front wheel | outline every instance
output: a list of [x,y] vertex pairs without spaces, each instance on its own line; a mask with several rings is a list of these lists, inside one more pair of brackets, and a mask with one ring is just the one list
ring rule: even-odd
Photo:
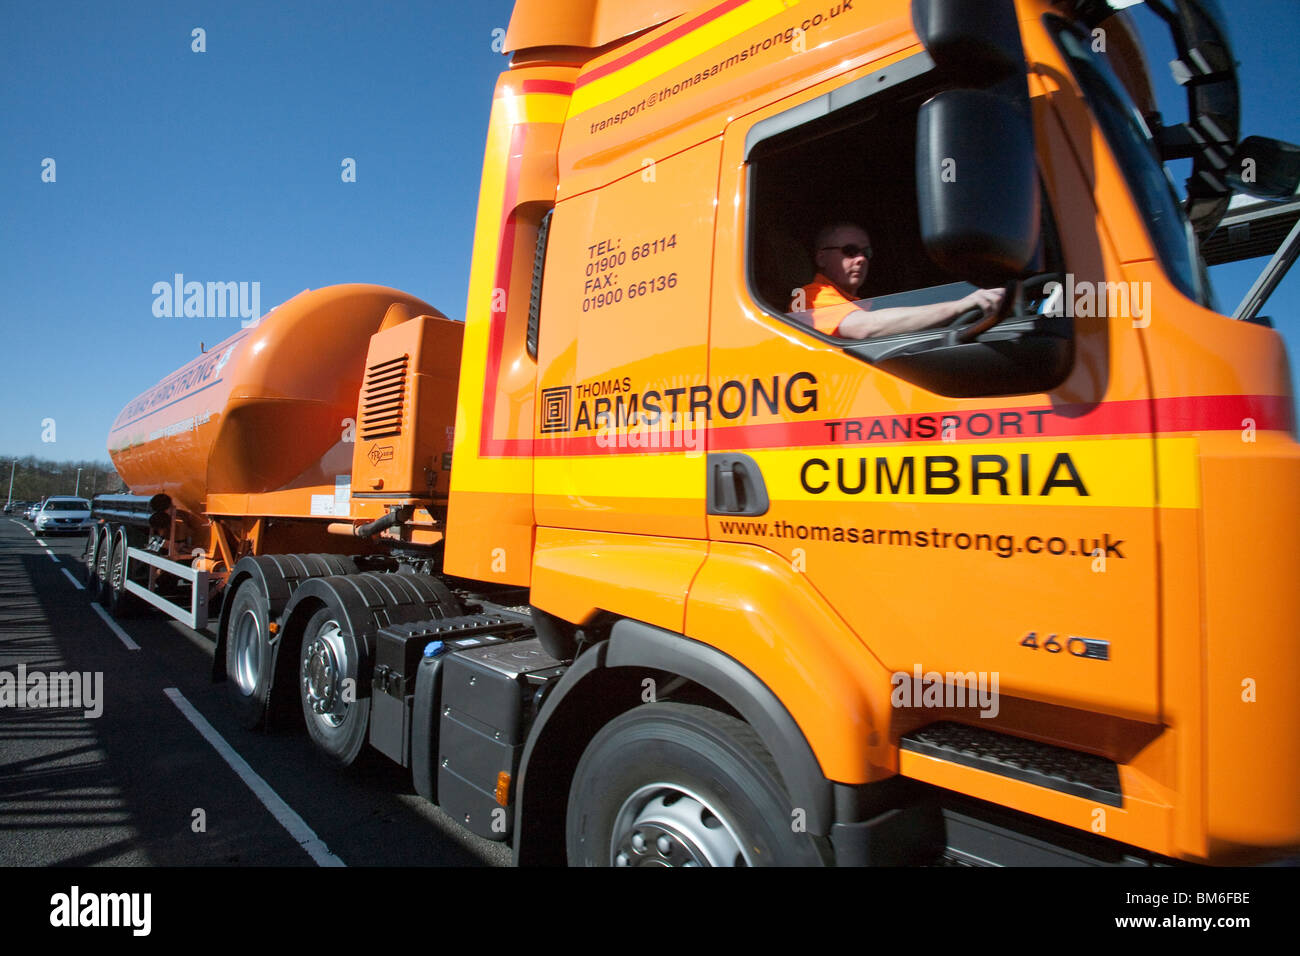
[[614,719],[594,737],[580,760],[571,785],[566,825],[567,852],[570,865],[613,866],[721,866],[822,865],[823,855],[815,838],[802,831],[803,814],[791,807],[773,760],[752,728],[737,719],[705,707],[673,703],[643,705]]
[[351,766],[357,759],[366,745],[369,713],[368,687],[360,680],[364,669],[361,651],[354,636],[345,629],[342,616],[333,607],[323,607],[309,620],[303,636],[298,677],[303,713],[309,735],[317,748],[331,764],[341,767]]

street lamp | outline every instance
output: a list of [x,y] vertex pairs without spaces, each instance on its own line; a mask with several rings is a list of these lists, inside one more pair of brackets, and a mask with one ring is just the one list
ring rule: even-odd
[[74,496],[79,496],[79,487],[81,474],[83,469],[78,467],[77,474],[77,478],[76,489],[74,492]]
[[17,459],[14,459],[11,469],[11,478],[8,495],[7,506],[12,504],[12,492],[16,467]]

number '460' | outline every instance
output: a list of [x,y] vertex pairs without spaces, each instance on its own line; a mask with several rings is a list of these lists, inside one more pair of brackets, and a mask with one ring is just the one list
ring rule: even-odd
[[1020,645],[1034,650],[1041,649],[1051,654],[1057,654],[1064,650],[1074,656],[1101,659],[1109,659],[1108,642],[1100,641],[1091,641],[1085,638],[1071,635],[1063,645],[1056,634],[1050,634],[1040,643],[1038,632],[1030,632],[1021,640]]

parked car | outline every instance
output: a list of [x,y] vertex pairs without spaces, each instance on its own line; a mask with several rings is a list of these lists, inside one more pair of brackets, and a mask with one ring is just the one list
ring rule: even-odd
[[91,527],[91,507],[88,500],[70,496],[51,496],[41,506],[34,520],[38,533],[68,532],[83,533]]

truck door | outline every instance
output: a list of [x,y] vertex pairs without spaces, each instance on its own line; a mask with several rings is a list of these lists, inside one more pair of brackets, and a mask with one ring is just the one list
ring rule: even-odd
[[[926,256],[919,234],[914,166],[917,105],[924,98],[924,56],[883,68],[863,69],[731,122],[724,137],[710,330],[709,383],[715,404],[709,435],[709,537],[712,542],[775,552],[801,572],[892,673],[911,676],[973,672],[997,681],[1003,725],[1051,732],[1047,704],[1148,721],[1157,713],[1157,556],[1154,515],[1157,488],[1141,339],[1130,316],[1074,307],[1086,286],[1124,277],[1100,225],[1099,206],[1045,101],[1034,102],[1043,202],[1042,277],[1022,312],[981,337],[1006,354],[1005,373],[964,372],[943,349],[947,329],[855,340],[825,331],[833,324],[813,308],[828,282],[813,265],[816,252],[866,260],[860,307],[879,315],[962,299],[976,289],[942,273]],[[812,248],[836,223],[858,226],[868,238],[831,251]],[[1047,319],[1067,295],[1065,317]]]
[[715,193],[720,143],[715,139],[644,167],[638,162],[607,185],[559,200],[554,210],[548,241],[538,349],[538,413],[535,470],[535,512],[538,526],[704,540],[704,442],[709,280]]

